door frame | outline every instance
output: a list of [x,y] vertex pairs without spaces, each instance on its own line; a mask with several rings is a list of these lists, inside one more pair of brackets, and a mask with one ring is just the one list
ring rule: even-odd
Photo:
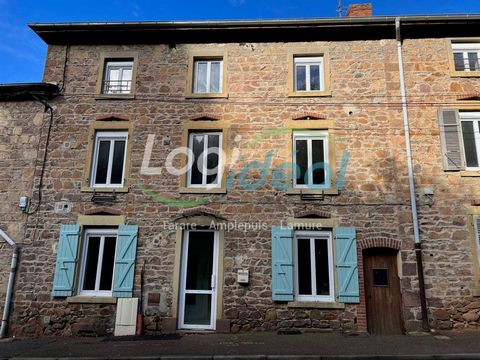
[[[181,329],[206,330],[215,330],[216,328],[217,311],[218,277],[218,270],[219,266],[218,262],[219,252],[219,234],[218,230],[204,229],[185,229],[183,232],[181,252],[180,282],[179,295],[178,318],[178,328]],[[213,265],[211,278],[212,290],[198,290],[194,293],[203,294],[211,294],[212,297],[211,302],[211,309],[210,326],[202,325],[198,325],[184,324],[185,300],[185,295],[190,291],[185,289],[186,285],[186,275],[188,255],[189,236],[190,232],[214,232],[213,263]]]

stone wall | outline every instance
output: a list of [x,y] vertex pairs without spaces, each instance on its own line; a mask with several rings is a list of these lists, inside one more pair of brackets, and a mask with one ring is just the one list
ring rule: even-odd
[[[127,194],[117,194],[117,203],[112,207],[126,216],[127,222],[140,225],[135,294],[138,295],[140,266],[146,261],[145,293],[158,295],[156,303],[146,307],[146,328],[150,334],[165,329],[164,319],[172,316],[172,277],[175,254],[175,231],[164,227],[183,213],[183,208],[160,203],[142,193],[138,184],[163,196],[186,200],[204,199],[208,207],[230,221],[265,222],[269,229],[234,230],[225,233],[224,274],[224,318],[231,320],[231,331],[268,330],[290,327],[365,331],[366,323],[363,281],[360,277],[361,305],[347,305],[345,310],[293,309],[271,300],[271,243],[270,228],[305,210],[323,210],[341,226],[356,226],[359,240],[381,237],[401,242],[402,290],[405,326],[408,331],[420,328],[420,314],[408,188],[395,41],[391,40],[371,41],[300,43],[294,46],[318,46],[329,50],[332,96],[317,98],[289,98],[287,84],[288,52],[294,45],[281,43],[217,44],[205,45],[71,46],[64,95],[53,102],[56,108],[43,192],[44,201],[37,218],[32,216],[28,222],[26,240],[34,244],[25,246],[16,296],[13,333],[17,335],[62,335],[111,332],[115,307],[102,305],[73,305],[50,296],[52,284],[59,224],[76,223],[78,215],[96,207],[91,201],[91,194],[80,191],[86,156],[89,126],[97,117],[122,114],[134,124],[130,170],[133,186]],[[473,280],[472,255],[466,227],[466,205],[471,192],[479,191],[474,178],[463,179],[456,174],[445,174],[441,168],[436,106],[410,107],[415,168],[418,187],[435,186],[435,203],[430,207],[423,197],[419,203],[420,223],[425,244],[425,266],[432,325],[444,328],[448,319],[435,319],[440,310],[451,311],[456,301],[471,303]],[[344,151],[351,153],[344,188],[339,195],[325,195],[324,200],[302,200],[299,195],[289,195],[272,187],[271,172],[265,185],[254,191],[244,190],[238,183],[239,170],[250,161],[264,161],[268,150],[273,152],[273,166],[290,161],[291,151],[286,145],[289,135],[270,131],[284,128],[291,119],[303,113],[319,113],[334,122],[335,160],[339,166]],[[238,175],[228,194],[200,195],[178,194],[179,179],[165,172],[160,176],[141,175],[140,171],[147,135],[156,134],[150,167],[163,166],[166,155],[181,144],[181,128],[185,121],[204,113],[214,114],[230,124],[229,148],[239,147],[242,157],[232,170]],[[409,96],[428,94],[429,99],[439,92],[449,93],[452,80],[446,72],[447,53],[440,40],[405,41],[405,56]],[[228,51],[228,99],[185,99],[188,50],[219,47]],[[136,100],[115,100],[95,99],[94,93],[100,65],[100,52],[118,50],[139,52]],[[44,80],[62,82],[65,50],[63,46],[49,46]],[[236,271],[241,268],[250,269],[250,284],[244,287],[236,282]],[[56,215],[53,204],[61,200],[72,203],[72,212]],[[255,181],[260,174],[251,171],[249,181]],[[363,272],[361,251],[359,256],[360,276]],[[451,267],[451,258],[459,267]]]
[[[34,102],[12,102],[6,103],[0,102],[0,204],[0,228],[6,232],[14,241],[21,245],[25,243],[24,236],[27,215],[22,213],[18,206],[20,196],[28,196],[31,200],[35,165],[37,155],[39,139],[43,122],[43,106]],[[10,269],[12,251],[10,246],[0,239],[0,313],[3,314],[6,288]]]

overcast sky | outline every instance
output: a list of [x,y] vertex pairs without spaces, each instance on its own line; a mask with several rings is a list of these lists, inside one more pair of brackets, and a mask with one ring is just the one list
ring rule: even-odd
[[[101,21],[180,20],[252,19],[273,18],[337,17],[337,0],[167,0],[0,0],[0,83],[23,82],[41,82],[46,50],[46,46],[26,25],[31,22]],[[374,16],[416,14],[429,14],[480,13],[480,0],[373,0],[373,12]],[[344,8],[351,3],[358,3],[363,1],[343,0]]]

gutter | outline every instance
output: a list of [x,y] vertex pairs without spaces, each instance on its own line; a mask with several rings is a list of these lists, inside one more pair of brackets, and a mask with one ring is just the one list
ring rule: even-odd
[[6,297],[4,306],[4,310],[1,324],[0,333],[0,339],[7,337],[7,329],[10,310],[11,302],[13,294],[14,281],[17,267],[17,263],[18,257],[20,251],[20,247],[0,228],[0,237],[4,239],[13,249],[11,264],[11,268],[8,281],[7,288]]
[[400,22],[400,18],[396,17],[395,23],[397,46],[397,51],[399,63],[399,70],[401,94],[403,120],[404,128],[409,184],[413,228],[414,232],[415,248],[419,285],[419,289],[421,304],[422,326],[425,331],[429,330],[428,316],[425,289],[421,239],[420,238],[417,208],[412,156],[411,149],[410,133],[405,80],[402,50],[402,43]]

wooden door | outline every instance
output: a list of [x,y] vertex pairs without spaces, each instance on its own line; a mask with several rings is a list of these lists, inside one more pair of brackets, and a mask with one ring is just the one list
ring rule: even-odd
[[398,251],[391,249],[377,248],[375,249],[369,249],[364,252],[365,295],[366,293],[367,315],[368,331],[372,334],[403,334],[404,331],[401,310],[401,300],[400,285],[397,267],[397,255]]

